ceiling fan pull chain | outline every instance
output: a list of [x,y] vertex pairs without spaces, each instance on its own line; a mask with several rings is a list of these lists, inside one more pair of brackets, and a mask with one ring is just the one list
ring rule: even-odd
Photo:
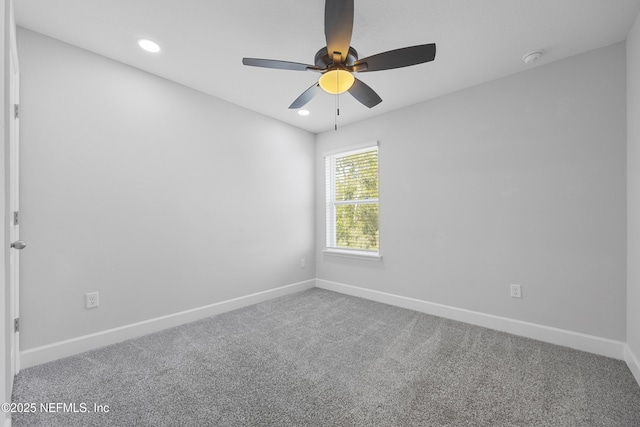
[[[336,93],[336,98],[337,106],[336,108],[337,112],[337,116],[341,115],[340,114],[340,107],[339,100],[340,92],[338,91],[337,95]],[[340,85],[340,74],[338,74],[337,77],[337,86],[339,89]]]
[[340,114],[339,105],[339,97],[340,95],[338,90],[337,90],[340,86],[340,74],[338,73],[336,77],[336,92],[335,105],[336,109],[335,114],[335,131],[337,131],[337,118]]
[[339,92],[340,84],[340,73],[338,73],[336,79],[336,116],[339,116],[339,100],[340,90]]
[[333,125],[336,131],[338,130],[338,111],[340,111],[339,107],[338,106],[338,96],[341,96],[337,94],[336,93],[335,104],[335,108],[333,116]]

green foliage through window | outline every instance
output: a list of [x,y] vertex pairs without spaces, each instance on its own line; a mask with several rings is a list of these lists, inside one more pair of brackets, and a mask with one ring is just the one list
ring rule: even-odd
[[331,175],[332,185],[328,189],[332,194],[328,201],[328,209],[332,209],[333,224],[327,224],[336,233],[328,238],[328,246],[339,248],[377,251],[379,247],[378,210],[378,154],[377,147],[333,156],[326,159],[331,162],[327,170]]

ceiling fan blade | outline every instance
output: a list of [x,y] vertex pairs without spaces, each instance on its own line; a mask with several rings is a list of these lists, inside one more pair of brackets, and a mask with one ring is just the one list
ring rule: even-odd
[[354,68],[359,72],[376,71],[399,68],[418,64],[435,60],[436,48],[435,43],[407,47],[398,49],[377,54],[366,58],[360,59],[354,63]]
[[243,58],[242,62],[244,65],[257,67],[277,69],[291,70],[296,71],[305,71],[309,70],[318,71],[321,69],[313,65],[285,61],[265,59],[249,58]]
[[322,90],[319,85],[319,83],[315,83],[298,97],[289,107],[289,109],[297,109],[302,107],[314,98],[318,92],[321,92]]
[[348,91],[354,98],[369,108],[371,108],[379,104],[382,100],[376,92],[363,82],[356,78],[352,86]]
[[325,35],[329,57],[333,59],[335,52],[340,52],[341,57],[340,62],[344,62],[348,54],[352,36],[354,12],[354,0],[326,0],[325,7]]

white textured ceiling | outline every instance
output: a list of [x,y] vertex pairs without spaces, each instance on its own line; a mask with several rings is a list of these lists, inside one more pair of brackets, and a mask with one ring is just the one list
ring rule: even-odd
[[[18,25],[47,35],[174,81],[312,132],[318,132],[334,128],[334,96],[322,93],[306,105],[311,115],[302,118],[287,106],[318,79],[318,73],[265,69],[242,66],[242,57],[277,59],[313,64],[315,53],[324,45],[324,0],[14,0]],[[624,40],[640,8],[639,0],[356,0],[352,44],[361,58],[401,47],[436,42],[437,54],[434,62],[400,69],[358,74],[359,78],[373,88],[384,101],[369,110],[347,94],[341,95],[339,124],[350,123],[527,69],[521,58],[526,53],[541,49],[546,53],[536,66]],[[161,44],[162,53],[153,55],[140,50],[135,41],[143,36]]]

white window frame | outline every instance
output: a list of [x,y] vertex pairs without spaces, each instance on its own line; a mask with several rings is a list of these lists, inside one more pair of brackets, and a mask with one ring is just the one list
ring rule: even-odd
[[371,150],[374,148],[378,149],[378,168],[380,163],[379,150],[379,145],[378,141],[371,141],[366,143],[324,152],[325,166],[325,189],[326,219],[325,248],[323,252],[325,255],[381,261],[382,257],[380,253],[380,241],[378,241],[378,250],[371,250],[352,248],[342,248],[336,247],[336,232],[335,228],[336,212],[336,206],[343,204],[366,204],[377,203],[380,207],[380,198],[354,201],[335,201],[335,161],[336,157],[348,156]]

